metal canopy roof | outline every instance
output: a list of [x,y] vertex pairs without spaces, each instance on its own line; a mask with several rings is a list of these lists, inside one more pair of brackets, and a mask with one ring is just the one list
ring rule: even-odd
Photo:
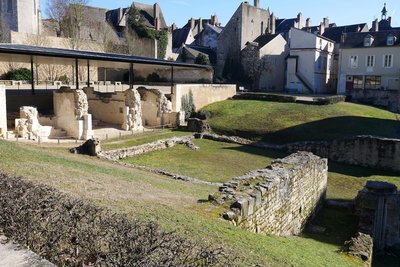
[[89,60],[104,61],[115,62],[134,63],[151,65],[155,65],[175,67],[182,67],[202,69],[209,69],[212,67],[208,66],[195,64],[191,64],[178,62],[137,56],[133,56],[121,54],[107,53],[64,49],[45,47],[31,46],[27,45],[11,44],[0,44],[0,53],[34,56],[54,57],[84,60]]

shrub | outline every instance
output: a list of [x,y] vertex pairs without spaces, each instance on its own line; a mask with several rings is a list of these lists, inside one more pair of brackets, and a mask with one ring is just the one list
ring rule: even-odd
[[165,78],[160,77],[157,73],[154,72],[148,75],[146,80],[148,81],[146,82],[165,82],[169,81]]
[[31,70],[30,70],[26,68],[19,68],[17,69],[12,69],[5,74],[5,78],[8,80],[27,81],[31,80],[32,74]]
[[162,231],[156,223],[135,220],[126,215],[116,214],[107,209],[97,207],[62,193],[48,186],[34,184],[6,174],[0,173],[0,225],[5,234],[21,242],[37,253],[59,266],[82,266],[86,265],[103,266],[235,266],[234,259],[227,256],[223,248],[218,248],[195,242],[172,233]]
[[65,84],[69,83],[70,79],[65,75],[61,75],[63,76],[59,76],[58,79],[60,81]]
[[205,65],[211,65],[209,58],[205,55],[201,53],[200,52],[196,58],[194,63],[196,64]]
[[181,110],[185,111],[185,120],[188,120],[192,115],[195,111],[196,109],[194,104],[193,95],[192,91],[190,90],[188,94],[181,97]]

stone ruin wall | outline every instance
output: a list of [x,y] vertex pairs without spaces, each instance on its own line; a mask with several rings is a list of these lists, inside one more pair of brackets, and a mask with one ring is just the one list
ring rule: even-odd
[[397,90],[391,90],[361,89],[353,89],[346,92],[347,96],[351,97],[351,101],[356,102],[367,104],[380,107],[384,107],[393,112],[400,112],[400,92]]
[[0,136],[4,135],[7,131],[7,113],[6,106],[7,108],[6,101],[6,96],[5,87],[4,85],[0,85]]
[[224,184],[217,193],[210,195],[210,200],[230,208],[223,216],[225,219],[229,220],[235,225],[243,227],[253,232],[258,233],[279,235],[284,236],[300,234],[308,221],[316,212],[325,198],[326,194],[328,171],[327,160],[314,155],[308,152],[298,152],[287,157],[273,162],[272,165],[264,169],[251,172],[243,176],[237,177],[231,181]]
[[88,111],[88,102],[86,94],[83,90],[73,90],[68,87],[63,87],[58,90],[53,92],[54,110],[55,115],[54,120],[54,126],[65,130],[68,136],[79,139],[83,139],[85,140],[90,138],[93,136],[92,125],[92,115]]
[[287,151],[291,153],[298,151],[309,151],[319,156],[327,158],[333,161],[374,168],[387,170],[400,171],[400,139],[393,139],[370,136],[357,136],[357,137],[335,140],[331,142],[304,142],[289,144],[286,147]]
[[365,187],[359,193],[355,201],[356,207],[356,211],[359,217],[359,231],[363,233],[371,235],[374,241],[374,246],[375,252],[379,254],[386,253],[390,253],[400,255],[400,196],[395,185],[383,182],[368,181]]
[[144,87],[139,87],[137,90],[140,94],[142,110],[142,119],[143,125],[150,126],[170,125],[174,127],[178,125],[181,125],[185,122],[181,119],[182,117],[180,112],[172,112],[172,103],[167,98],[164,93],[157,89],[146,88]]

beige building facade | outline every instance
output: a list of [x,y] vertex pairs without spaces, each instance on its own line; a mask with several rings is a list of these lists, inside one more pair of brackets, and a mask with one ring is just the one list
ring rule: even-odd
[[339,94],[343,94],[347,91],[360,89],[367,90],[400,90],[400,47],[399,45],[400,31],[382,31],[378,32],[351,34],[345,35],[340,50],[340,65],[339,69],[340,73],[337,91]]
[[287,60],[286,88],[290,91],[305,93],[316,93],[320,94],[329,93],[334,93],[336,90],[336,74],[334,60],[334,55],[335,43],[331,40],[319,35],[294,28],[292,28],[289,33],[289,45],[290,49],[289,56]]

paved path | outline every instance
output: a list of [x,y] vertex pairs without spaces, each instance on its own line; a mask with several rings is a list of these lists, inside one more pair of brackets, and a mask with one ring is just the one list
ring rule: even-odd
[[25,249],[9,240],[6,236],[0,235],[0,267],[56,267],[56,266],[45,260],[40,257],[34,253],[26,249]]

